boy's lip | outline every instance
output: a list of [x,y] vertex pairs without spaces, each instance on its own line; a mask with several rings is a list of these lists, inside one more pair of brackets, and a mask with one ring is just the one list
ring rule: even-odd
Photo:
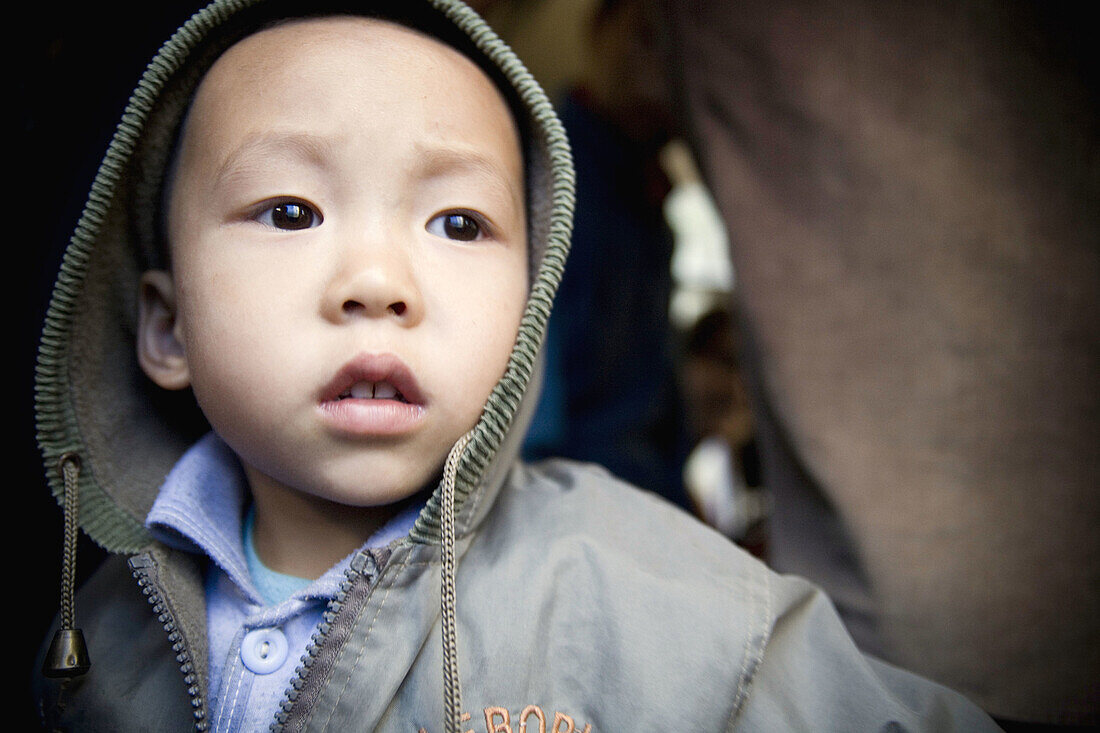
[[319,403],[324,404],[338,401],[358,382],[387,382],[399,392],[405,403],[420,406],[424,404],[424,398],[416,379],[409,367],[397,355],[386,353],[382,354],[362,353],[347,362],[321,390]]

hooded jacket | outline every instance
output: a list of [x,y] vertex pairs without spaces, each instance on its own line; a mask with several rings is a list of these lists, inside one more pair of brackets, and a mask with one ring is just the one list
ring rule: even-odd
[[[453,0],[412,2],[310,2],[308,13],[369,13],[422,30],[462,50],[494,79],[512,103],[525,143],[531,288],[514,351],[475,428],[452,447],[442,477],[408,536],[382,549],[358,552],[272,723],[273,730],[518,731],[752,730],[993,729],[986,717],[959,695],[862,655],[848,638],[827,599],[809,583],[777,575],[677,509],[620,482],[598,467],[553,460],[526,466],[517,456],[537,391],[538,354],[567,251],[573,198],[573,170],[565,135],[543,92],[503,42],[468,8]],[[52,491],[64,508],[69,551],[78,526],[112,554],[75,599],[64,598],[60,625],[68,628],[77,614],[91,653],[91,668],[67,678],[35,680],[44,721],[50,728],[88,730],[207,730],[210,713],[203,557],[159,544],[142,524],[166,475],[186,449],[208,428],[190,396],[161,393],[142,374],[133,348],[138,276],[157,263],[161,186],[177,128],[199,79],[224,49],[273,20],[303,14],[300,6],[277,0],[219,0],[197,13],[166,43],[147,69],[110,144],[60,270],[42,338],[36,392],[39,441]]]

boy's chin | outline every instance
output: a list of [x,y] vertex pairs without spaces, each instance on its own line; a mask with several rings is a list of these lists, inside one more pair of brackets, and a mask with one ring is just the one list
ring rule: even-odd
[[376,495],[368,497],[357,495],[326,500],[338,506],[344,507],[349,510],[378,511],[391,511],[396,513],[416,505],[422,504],[428,500],[441,479],[441,473],[437,478],[427,481],[422,485],[408,490],[389,493],[381,497]]
[[427,501],[442,477],[442,469],[434,470],[424,478],[414,477],[415,484],[363,467],[347,465],[337,467],[329,466],[328,475],[312,478],[299,472],[283,475],[278,471],[268,472],[242,461],[247,485],[255,503],[272,507],[282,507],[282,511],[294,513],[294,506],[305,513],[338,514],[386,514]]

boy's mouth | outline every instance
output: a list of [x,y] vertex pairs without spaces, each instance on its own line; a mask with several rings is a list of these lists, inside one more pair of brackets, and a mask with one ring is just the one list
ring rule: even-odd
[[417,382],[410,369],[396,355],[364,353],[356,356],[341,368],[320,392],[319,403],[332,403],[348,400],[381,400],[421,406],[424,401]]
[[352,399],[373,399],[394,400],[404,403],[409,402],[399,390],[390,383],[385,381],[374,382],[364,381],[357,381],[348,389],[338,395],[337,400]]

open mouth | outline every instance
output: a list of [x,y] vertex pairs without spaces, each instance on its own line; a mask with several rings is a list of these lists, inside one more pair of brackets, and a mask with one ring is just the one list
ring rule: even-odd
[[413,405],[423,405],[424,397],[412,372],[399,358],[391,354],[360,354],[345,364],[319,393],[320,402],[338,403],[349,400],[358,401],[376,400]]
[[336,400],[357,399],[394,400],[398,402],[409,404],[409,400],[392,384],[386,381],[373,382],[362,380],[356,382],[337,396]]
[[340,436],[371,439],[407,435],[416,431],[426,418],[428,401],[410,368],[394,354],[362,353],[348,361],[318,393],[318,408],[325,423]]

